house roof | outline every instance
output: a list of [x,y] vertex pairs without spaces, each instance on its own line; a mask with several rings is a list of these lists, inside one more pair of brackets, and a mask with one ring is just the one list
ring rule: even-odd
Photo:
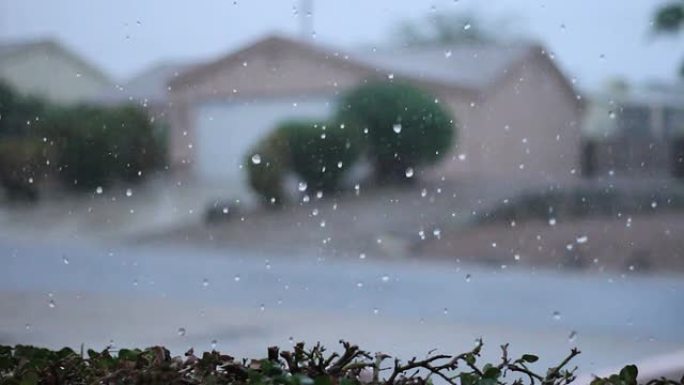
[[40,39],[40,40],[0,42],[0,61],[28,52],[40,50],[47,50],[52,51],[64,56],[80,67],[91,76],[98,78],[102,81],[109,83],[110,81],[109,77],[95,65],[87,61],[80,56],[69,49],[62,44],[52,39]]
[[525,59],[537,45],[522,43],[515,43],[510,45],[480,44],[465,44],[449,46],[433,46],[404,48],[392,50],[375,50],[353,53],[351,57],[372,67],[407,77],[448,84],[453,86],[477,90],[485,89],[498,80],[505,76],[509,69]]
[[[544,51],[538,44],[524,41],[504,44],[490,43],[476,43],[445,46],[409,47],[378,50],[361,50],[346,52],[301,40],[275,35],[260,40],[205,64],[199,65],[177,77],[170,83],[187,85],[221,67],[242,61],[241,57],[247,55],[258,47],[287,47],[303,55],[338,64],[369,74],[392,74],[411,80],[455,88],[468,92],[480,92],[502,80],[517,66]],[[575,93],[568,81],[564,82],[574,97]]]
[[151,66],[133,77],[124,84],[116,86],[106,90],[100,96],[96,97],[96,101],[109,104],[131,102],[158,104],[162,104],[168,102],[168,83],[180,74],[194,67],[196,63],[182,62],[167,62]]

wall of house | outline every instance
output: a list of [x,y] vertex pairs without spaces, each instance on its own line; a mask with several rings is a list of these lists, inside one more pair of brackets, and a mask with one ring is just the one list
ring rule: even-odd
[[44,97],[53,102],[64,104],[70,104],[89,100],[99,94],[106,87],[111,86],[108,80],[103,78],[99,73],[94,73],[91,68],[71,58],[52,45],[40,45],[22,52],[0,59],[0,77],[6,81],[22,93]]
[[[441,172],[454,175],[473,174],[484,177],[496,177],[524,183],[531,181],[558,182],[574,178],[579,175],[580,129],[580,108],[570,89],[563,84],[563,80],[546,58],[532,53],[531,59],[507,74],[505,79],[473,101],[465,106],[463,102],[451,101],[452,107],[458,115],[462,114],[463,129],[455,152],[443,166]],[[466,159],[459,159],[458,154],[464,154]]]
[[191,145],[197,141],[194,126],[199,106],[205,103],[248,104],[264,98],[273,98],[287,99],[294,103],[301,99],[307,99],[313,97],[335,98],[341,93],[372,75],[367,71],[363,71],[336,60],[322,60],[320,56],[310,57],[308,53],[300,52],[287,45],[265,43],[233,56],[214,68],[195,75],[190,79],[181,78],[173,84],[171,95],[172,110],[171,115],[171,163],[177,169],[187,169],[193,162],[201,148]]

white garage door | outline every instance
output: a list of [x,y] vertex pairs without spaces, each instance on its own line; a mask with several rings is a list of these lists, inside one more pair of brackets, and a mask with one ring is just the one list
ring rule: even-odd
[[330,116],[333,106],[332,98],[321,98],[302,100],[272,98],[249,102],[210,102],[202,104],[196,109],[195,172],[206,184],[233,186],[236,193],[246,191],[246,174],[240,166],[248,150],[285,119],[325,119]]

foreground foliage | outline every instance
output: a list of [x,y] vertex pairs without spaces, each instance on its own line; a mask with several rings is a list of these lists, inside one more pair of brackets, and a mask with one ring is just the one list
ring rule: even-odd
[[[267,357],[259,360],[239,360],[216,351],[206,352],[197,357],[191,349],[182,357],[172,357],[169,351],[161,346],[141,350],[121,349],[115,354],[109,350],[98,352],[91,350],[79,354],[68,348],[56,351],[28,346],[0,346],[0,384],[181,384],[353,385],[357,384],[398,385],[418,385],[439,382],[454,385],[484,385],[515,384],[566,385],[575,380],[576,367],[570,368],[570,361],[581,352],[574,349],[557,365],[540,374],[530,368],[538,359],[536,355],[525,354],[518,358],[509,357],[507,344],[501,347],[502,355],[497,363],[483,364],[479,361],[483,345],[481,341],[470,351],[456,355],[435,354],[431,351],[425,359],[413,358],[406,363],[381,353],[371,354],[341,340],[342,352],[328,354],[319,343],[309,350],[301,343],[295,345],[293,351],[281,351],[276,347],[268,348]],[[614,375],[604,378],[595,378],[591,385],[636,385],[638,370],[631,364]],[[650,381],[649,385],[669,385],[684,384],[684,377],[679,382],[663,379]]]

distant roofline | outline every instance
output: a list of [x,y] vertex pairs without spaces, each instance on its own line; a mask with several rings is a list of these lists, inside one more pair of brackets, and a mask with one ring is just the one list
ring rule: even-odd
[[[85,59],[65,44],[54,38],[49,37],[37,38],[31,38],[19,40],[6,40],[0,41],[0,61],[5,57],[11,57],[36,48],[45,48],[54,50],[60,52],[73,61],[87,69],[91,74],[103,81],[108,83],[113,84],[112,79],[102,70],[96,65]],[[4,50],[9,47],[11,50]]]

